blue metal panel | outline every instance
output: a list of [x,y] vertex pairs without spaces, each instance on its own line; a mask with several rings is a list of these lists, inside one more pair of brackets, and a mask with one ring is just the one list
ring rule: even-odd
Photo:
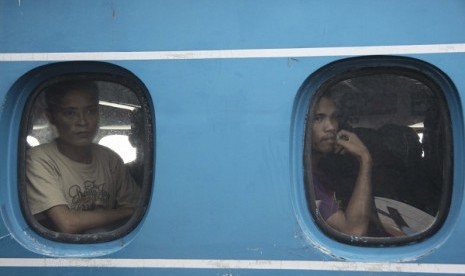
[[4,20],[0,46],[3,52],[121,51],[216,49],[315,47],[342,46],[451,43],[460,42],[465,33],[464,28],[458,28],[453,26],[465,26],[465,20],[462,15],[465,3],[461,1],[430,1],[413,0],[406,2],[401,0],[391,1],[373,1],[365,0],[349,1],[285,1],[255,1],[251,3],[245,0],[217,1],[211,0],[193,1],[115,1],[109,2],[81,1],[74,3],[55,1],[26,1],[3,1],[1,11]]

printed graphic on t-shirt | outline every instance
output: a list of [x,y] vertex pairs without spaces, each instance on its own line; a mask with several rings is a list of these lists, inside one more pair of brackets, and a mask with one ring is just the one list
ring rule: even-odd
[[[93,210],[99,208],[103,208],[105,209],[109,207],[109,199],[110,195],[104,188],[105,184],[96,184],[95,181],[85,181],[83,186],[75,185],[70,187],[69,191],[69,195],[72,199],[70,208],[74,210],[84,211],[87,210]],[[82,186],[84,187],[84,191],[82,190]]]

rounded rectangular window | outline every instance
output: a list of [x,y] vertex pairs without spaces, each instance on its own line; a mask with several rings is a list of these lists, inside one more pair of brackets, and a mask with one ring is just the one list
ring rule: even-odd
[[[93,63],[83,67],[95,69],[103,66],[104,73],[88,73],[84,70],[65,74],[59,73],[55,76],[45,79],[33,89],[23,114],[19,154],[20,195],[24,214],[29,225],[40,234],[48,238],[64,242],[79,243],[101,242],[113,240],[123,236],[136,227],[143,217],[150,196],[153,162],[152,120],[148,102],[146,89],[141,82],[127,71],[105,64]],[[59,72],[59,68],[74,68],[71,64],[59,64],[37,72],[36,77],[48,70]]]
[[430,65],[416,60],[404,58],[374,57],[373,58],[349,59],[331,64],[310,76],[303,88],[313,95],[308,107],[304,147],[304,174],[308,205],[320,228],[335,239],[351,243],[358,241],[364,244],[412,242],[433,234],[441,225],[448,211],[451,190],[452,168],[452,145],[449,113],[444,94],[454,92],[454,88],[448,79],[438,70]]

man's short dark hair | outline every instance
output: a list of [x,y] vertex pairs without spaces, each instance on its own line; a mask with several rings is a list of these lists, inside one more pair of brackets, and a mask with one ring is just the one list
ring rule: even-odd
[[56,105],[58,105],[66,94],[71,91],[82,90],[88,91],[94,93],[97,101],[98,101],[98,96],[99,92],[97,84],[93,81],[85,80],[67,80],[65,81],[57,82],[48,87],[45,91],[45,100],[47,107],[48,111],[53,111]]

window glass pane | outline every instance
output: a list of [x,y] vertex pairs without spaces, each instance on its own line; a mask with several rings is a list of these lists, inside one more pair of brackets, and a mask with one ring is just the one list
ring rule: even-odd
[[416,72],[376,69],[357,72],[335,77],[321,86],[313,98],[309,111],[306,129],[305,156],[305,171],[310,203],[309,204],[317,219],[326,230],[344,235],[365,237],[398,238],[404,239],[417,236],[427,231],[437,222],[441,206],[445,205],[445,195],[448,191],[448,180],[450,168],[450,147],[447,109],[442,98],[442,93],[433,82]]
[[80,76],[53,79],[40,86],[35,93],[30,105],[30,114],[23,120],[28,123],[25,135],[26,157],[25,174],[26,208],[30,214],[29,221],[40,233],[50,237],[56,237],[60,240],[74,242],[85,242],[102,241],[117,238],[133,228],[143,214],[143,206],[147,204],[149,180],[148,166],[151,166],[151,126],[146,103],[139,86],[132,87],[130,81],[109,76],[88,75]]

